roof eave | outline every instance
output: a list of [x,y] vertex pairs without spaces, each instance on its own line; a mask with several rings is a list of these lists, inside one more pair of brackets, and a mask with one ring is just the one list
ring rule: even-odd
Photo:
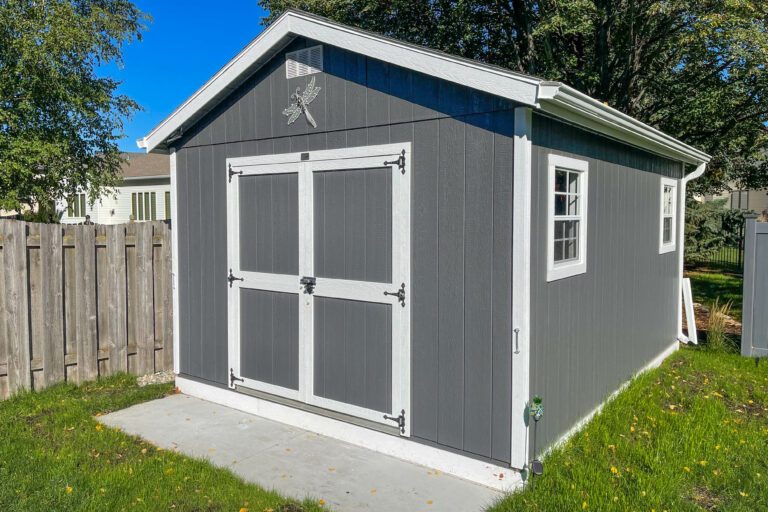
[[542,82],[539,88],[538,102],[541,110],[598,132],[660,155],[694,165],[709,163],[711,156],[672,137],[580,92],[569,86],[558,82]]

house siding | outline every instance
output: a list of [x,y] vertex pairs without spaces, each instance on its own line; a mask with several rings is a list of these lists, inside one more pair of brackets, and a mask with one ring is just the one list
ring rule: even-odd
[[[664,176],[680,179],[683,165],[536,114],[533,123],[532,175],[531,318],[531,365],[530,392],[543,398],[545,414],[537,428],[536,451],[540,452],[566,432],[601,403],[622,384],[674,342],[677,334],[678,280],[678,252],[659,254],[660,179]],[[547,205],[549,191],[547,178],[549,153],[587,160],[589,164],[587,239],[587,273],[547,283]]]
[[313,129],[301,118],[289,126],[282,112],[297,86],[304,87],[309,77],[286,80],[283,53],[314,44],[299,38],[196,124],[177,145],[179,284],[180,366],[183,374],[225,387],[227,378],[227,349],[226,158],[404,142],[412,142],[412,286],[408,288],[412,304],[412,439],[489,460],[508,463],[510,456],[512,175],[514,103],[326,45],[324,72],[314,75],[321,92],[310,107],[319,128]]
[[[166,220],[165,193],[170,191],[170,178],[161,178],[159,179],[133,180],[124,183],[116,189],[116,195],[106,195],[92,205],[86,202],[86,214],[91,216],[91,221],[97,224],[120,224],[130,222],[132,209],[131,202],[131,193],[136,192],[156,192],[156,220]],[[64,224],[78,224],[84,222],[85,217],[68,217],[66,202],[62,202],[59,208],[64,211],[60,222]]]

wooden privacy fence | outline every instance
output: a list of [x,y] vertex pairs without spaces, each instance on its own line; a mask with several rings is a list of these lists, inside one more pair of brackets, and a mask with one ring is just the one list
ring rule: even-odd
[[63,381],[82,382],[118,372],[128,372],[140,375],[173,368],[172,330],[171,251],[170,227],[162,221],[108,226],[38,224],[0,219],[0,398],[5,398],[22,389],[39,389]]

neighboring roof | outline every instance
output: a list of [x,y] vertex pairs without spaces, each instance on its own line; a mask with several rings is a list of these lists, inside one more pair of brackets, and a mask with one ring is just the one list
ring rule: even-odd
[[304,37],[353,52],[505,98],[661,155],[691,164],[707,163],[710,159],[709,155],[673,138],[559,82],[549,82],[502,68],[454,56],[340,24],[322,17],[295,10],[287,10],[242,51],[137,144],[147,151],[164,149],[217,104],[296,37]]
[[122,154],[124,161],[121,167],[124,179],[149,178],[170,176],[170,159],[168,155],[157,153],[149,153],[127,152]]

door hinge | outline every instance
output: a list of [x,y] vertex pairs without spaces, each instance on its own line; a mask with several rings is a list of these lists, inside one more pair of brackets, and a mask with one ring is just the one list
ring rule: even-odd
[[400,415],[396,417],[387,415],[382,416],[386,420],[387,420],[396,422],[398,427],[400,430],[401,434],[405,434],[405,411],[403,408]]
[[390,161],[385,161],[383,165],[397,165],[399,169],[403,175],[405,174],[406,154],[405,149],[403,149],[400,155],[396,160]]
[[234,383],[235,381],[244,382],[243,378],[236,377],[232,368],[230,368],[230,387],[234,387]]
[[228,181],[231,183],[233,175],[242,175],[243,173],[243,171],[233,171],[232,168],[231,164],[229,164],[228,171],[228,177],[229,175]]
[[402,307],[405,307],[405,297],[406,299],[405,285],[406,284],[402,283],[400,289],[396,292],[384,292],[384,295],[397,297],[397,298],[401,304]]
[[227,278],[227,279],[229,283],[229,287],[231,288],[234,281],[244,281],[244,278],[239,278],[234,276],[232,272],[232,271],[231,267],[229,270],[229,274]]

